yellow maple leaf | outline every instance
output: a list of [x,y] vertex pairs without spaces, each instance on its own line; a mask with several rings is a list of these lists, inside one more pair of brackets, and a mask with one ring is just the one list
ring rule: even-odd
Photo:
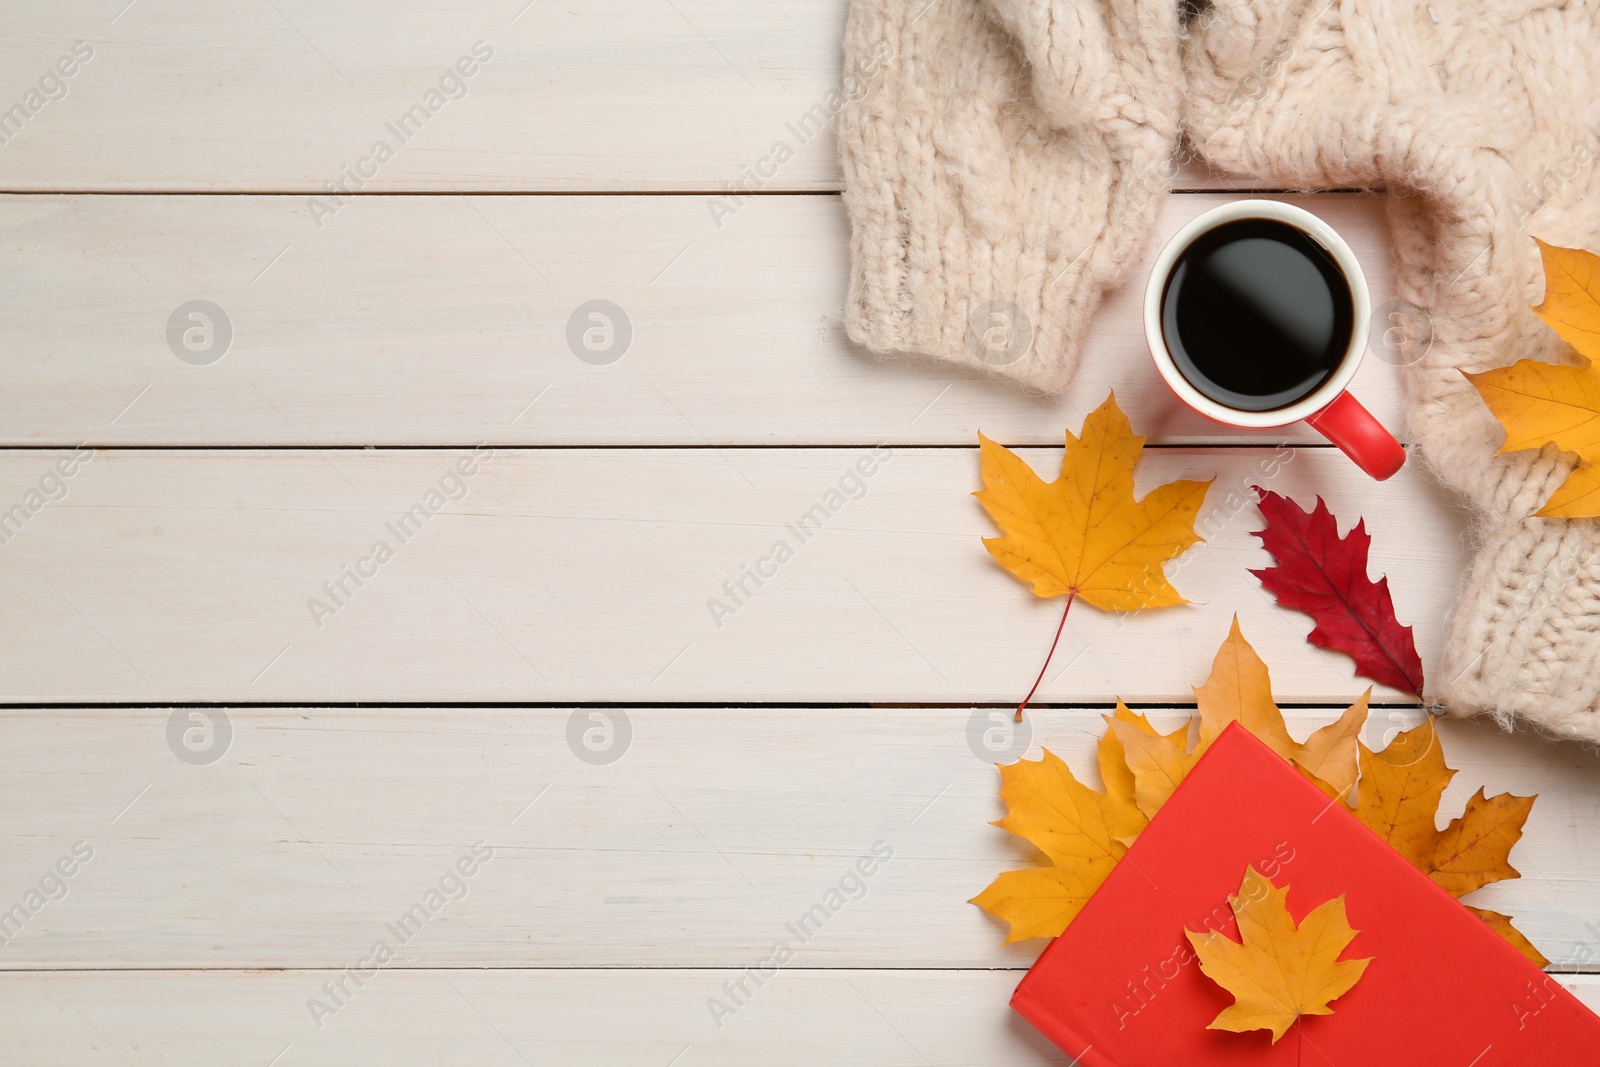
[[1507,433],[1500,453],[1541,448],[1550,443],[1584,461],[1537,513],[1546,517],[1579,518],[1600,517],[1600,385],[1600,373],[1591,361],[1600,353],[1600,257],[1581,249],[1569,249],[1538,242],[1542,254],[1546,283],[1545,302],[1531,309],[1586,359],[1584,365],[1576,366],[1525,359],[1509,366],[1478,373],[1463,372]]
[[1125,798],[1096,791],[1076,779],[1068,765],[1047,749],[1038,761],[1021,760],[1000,767],[1002,782],[1000,795],[1008,807],[1008,815],[994,824],[1029,841],[1054,860],[1066,857],[1093,859],[1105,857],[1118,858],[1127,850],[1124,841],[1139,833],[1146,821]]
[[1544,301],[1531,309],[1584,357],[1592,359],[1600,354],[1600,258],[1584,250],[1555,246],[1534,238],[1540,250],[1546,284]]
[[1356,784],[1359,768],[1358,750],[1360,733],[1368,719],[1371,691],[1370,687],[1335,721],[1316,730],[1300,747],[1292,761],[1330,796],[1341,798],[1348,796]]
[[1579,367],[1525,359],[1505,368],[1466,374],[1507,432],[1499,453],[1540,448],[1551,442],[1564,451],[1590,457],[1600,445],[1600,375],[1590,366]]
[[1119,700],[1116,717],[1106,716],[1109,734],[1117,739],[1133,785],[1134,802],[1147,818],[1153,817],[1175,790],[1199,758],[1202,750],[1188,751],[1189,722],[1170,734],[1160,734],[1144,716],[1131,713]]
[[1050,859],[1051,866],[1006,872],[970,902],[1010,924],[1006,944],[1038,937],[1053,937],[1063,931],[1106,877],[1147,822],[1132,798],[1132,777],[1116,767],[1122,758],[1110,733],[1100,743],[1102,767],[1111,766],[1106,792],[1098,792],[1078,780],[1064,761],[1046,749],[1039,761],[1021,760],[1001,767],[1001,794],[1009,813],[995,825],[1029,841]]
[[1206,683],[1195,689],[1200,725],[1200,746],[1203,750],[1231,723],[1239,722],[1281,756],[1297,766],[1330,795],[1346,794],[1354,785],[1358,774],[1357,747],[1359,733],[1367,718],[1370,689],[1334,722],[1318,729],[1302,744],[1292,739],[1280,710],[1272,697],[1268,668],[1241,633],[1236,616],[1227,639],[1219,650]]
[[1194,520],[1211,482],[1179,480],[1156,487],[1140,501],[1135,499],[1133,473],[1146,439],[1135,435],[1112,395],[1086,419],[1079,437],[1067,432],[1060,478],[1047,484],[1016,454],[980,434],[982,489],[974,494],[1004,535],[983,540],[993,558],[1041,597],[1076,596],[1104,610],[1127,611],[1186,602],[1165,576],[1162,565],[1202,539],[1193,532]]
[[1350,990],[1362,976],[1372,959],[1342,960],[1338,958],[1358,933],[1348,924],[1343,895],[1318,906],[1297,925],[1287,907],[1287,887],[1278,888],[1252,867],[1245,875],[1238,895],[1229,898],[1243,942],[1236,942],[1217,931],[1185,933],[1196,951],[1203,972],[1235,997],[1235,1003],[1221,1012],[1207,1028],[1242,1033],[1263,1028],[1272,1031],[1274,1045],[1301,1016],[1333,1014],[1331,1002]]
[[1600,465],[1590,463],[1574,469],[1562,485],[1556,489],[1538,514],[1545,517],[1562,518],[1580,518],[1600,516]]
[[1140,718],[1110,724],[1124,750],[1127,763],[1134,776],[1136,801],[1147,816],[1153,816],[1204,752],[1230,723],[1239,722],[1331,796],[1348,794],[1356,783],[1359,767],[1357,756],[1358,735],[1367,718],[1370,690],[1347,709],[1338,720],[1318,729],[1303,744],[1294,740],[1272,696],[1268,669],[1244,636],[1235,617],[1228,636],[1219,649],[1207,681],[1195,689],[1199,721],[1199,742],[1191,752],[1186,745],[1187,727],[1162,736]]
[[1194,689],[1198,709],[1201,747],[1208,747],[1231,723],[1238,722],[1285,759],[1292,759],[1297,749],[1271,693],[1269,672],[1264,662],[1244,637],[1235,615],[1228,635],[1214,658],[1212,669],[1205,683]]
[[1008,945],[1033,938],[1052,938],[1064,931],[1111,872],[1116,862],[1108,859],[1068,863],[1004,872],[980,894],[969,901],[1010,925],[1004,944]]
[[[1033,843],[1050,861],[1049,866],[1006,872],[970,902],[1011,924],[1006,944],[1037,937],[1054,937],[1065,929],[1224,728],[1237,721],[1243,724],[1332,798],[1340,799],[1365,824],[1456,898],[1499,879],[1519,877],[1507,860],[1536,798],[1478,793],[1442,832],[1436,825],[1438,806],[1455,772],[1446,766],[1432,721],[1397,736],[1377,754],[1358,742],[1369,711],[1370,689],[1337,719],[1313,732],[1304,743],[1294,741],[1273,698],[1267,667],[1244,637],[1236,619],[1215,658],[1208,681],[1196,688],[1197,714],[1168,734],[1119,701],[1096,750],[1104,792],[1080,782],[1061,758],[1046,750],[1042,759],[999,767],[1008,815],[994,824]],[[1535,963],[1543,959],[1504,915],[1472,910]],[[1188,738],[1197,722],[1199,739],[1191,751]]]
[[[1109,729],[1102,737],[1097,748],[1097,759],[1103,785],[1108,795],[1117,796],[1119,804],[1131,802],[1142,810],[1136,799],[1137,782],[1133,771],[1129,764],[1128,754],[1118,734],[1113,730]],[[1135,722],[1143,723],[1145,729],[1154,732],[1142,715],[1137,716],[1126,708],[1119,699],[1115,716],[1102,716],[1109,724],[1116,721]]]

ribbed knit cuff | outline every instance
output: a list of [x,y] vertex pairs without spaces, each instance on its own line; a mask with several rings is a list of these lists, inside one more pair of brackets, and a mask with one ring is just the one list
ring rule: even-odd
[[[1045,48],[1052,60],[1064,49],[1079,49],[1044,71],[1023,59],[1025,48],[1006,31],[990,3],[977,0],[853,0],[845,40],[845,73],[882,63],[840,112],[839,141],[851,224],[851,277],[844,322],[851,339],[879,353],[914,353],[1011,378],[1049,393],[1067,386],[1088,321],[1104,291],[1135,266],[1169,182],[1181,95],[1175,9],[1161,0],[1137,0],[1103,25],[1082,18]],[[1050,81],[1076,71],[1070,92]],[[1172,24],[1163,33],[1158,11]]]
[[[1023,246],[1020,239],[998,244],[969,228],[969,220],[951,219],[941,226],[937,220],[946,204],[929,204],[926,218],[891,217],[885,212],[862,213],[851,232],[852,268],[844,323],[852,340],[876,352],[918,354],[1007,377],[1048,393],[1064,390],[1076,365],[1082,335],[1104,286],[1085,278],[1084,262],[1075,263],[1061,250]],[[1084,261],[1095,260],[1093,244],[1105,238],[1099,234],[1087,238],[1091,245],[1080,252]]]
[[1462,597],[1448,627],[1437,687],[1439,696],[1456,712],[1491,714],[1508,727],[1516,720],[1529,721],[1557,735],[1600,743],[1600,529],[1592,522],[1532,518],[1494,529],[1473,562]]

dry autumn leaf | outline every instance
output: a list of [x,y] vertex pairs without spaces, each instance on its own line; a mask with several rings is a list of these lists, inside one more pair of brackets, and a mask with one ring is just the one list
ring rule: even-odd
[[1600,405],[1600,373],[1592,362],[1600,352],[1600,258],[1586,250],[1564,248],[1538,242],[1543,260],[1546,284],[1545,301],[1532,309],[1586,360],[1582,367],[1524,359],[1508,367],[1466,375],[1507,433],[1500,453],[1541,448],[1550,443],[1584,461],[1554,493],[1538,514],[1558,518],[1600,517]]
[[1141,732],[1132,722],[1110,724],[1124,747],[1128,764],[1134,775],[1136,800],[1148,817],[1158,810],[1203,753],[1230,723],[1239,722],[1333,797],[1351,791],[1358,776],[1357,743],[1368,712],[1368,695],[1364,695],[1349,707],[1338,720],[1315,731],[1304,743],[1296,742],[1289,733],[1282,714],[1272,698],[1268,668],[1241,633],[1236,617],[1217,654],[1208,680],[1195,690],[1199,721],[1199,740],[1193,751],[1186,750],[1187,728],[1162,736],[1146,724]]
[[1512,924],[1509,917],[1501,913],[1467,906],[1467,910],[1483,921],[1505,940],[1541,969],[1549,965],[1549,960],[1518,930]]
[[1133,802],[1131,777],[1125,773],[1114,735],[1108,733],[1100,742],[1101,771],[1109,789],[1102,794],[1079,782],[1065,762],[1046,749],[1040,761],[1023,760],[999,767],[1002,780],[1001,796],[1008,806],[1008,815],[994,824],[1029,841],[1051,860],[1051,866],[1006,872],[970,902],[1010,924],[1006,944],[1038,937],[1053,937],[1062,932],[1104,880],[1148,821]]
[[1600,512],[1600,465],[1592,463],[1574,469],[1562,485],[1556,489],[1539,513],[1543,516],[1561,518],[1577,518],[1596,517]]
[[1343,896],[1323,903],[1296,925],[1287,906],[1287,887],[1278,888],[1252,867],[1245,875],[1238,895],[1230,898],[1243,943],[1235,941],[1218,932],[1185,932],[1196,952],[1203,972],[1235,997],[1235,1003],[1221,1012],[1207,1028],[1241,1033],[1261,1029],[1272,1030],[1274,1045],[1301,1016],[1333,1014],[1331,1002],[1350,990],[1362,976],[1372,959],[1342,960],[1338,959],[1358,933],[1348,924]]
[[[1103,610],[1129,611],[1186,602],[1164,575],[1163,565],[1202,539],[1194,533],[1194,520],[1211,482],[1178,480],[1154,488],[1141,500],[1134,496],[1134,472],[1146,438],[1136,436],[1112,395],[1086,419],[1079,437],[1067,430],[1060,478],[1047,484],[1016,454],[979,433],[983,488],[974,495],[1003,533],[982,542],[996,561],[1041,597],[1067,596],[1064,614],[1078,597]],[[1032,699],[1031,691],[1018,712]]]
[[[1050,865],[1003,873],[971,902],[1010,924],[1006,943],[1061,934],[1217,736],[1230,724],[1238,721],[1331,797],[1344,799],[1355,815],[1457,898],[1495,880],[1519,876],[1506,862],[1534,798],[1477,795],[1443,832],[1434,821],[1444,791],[1455,772],[1446,767],[1432,723],[1398,735],[1382,752],[1374,753],[1358,741],[1369,711],[1365,695],[1303,742],[1295,742],[1273,697],[1267,667],[1244,637],[1235,619],[1204,684],[1196,688],[1197,716],[1168,734],[1119,702],[1097,747],[1103,793],[1081,782],[1062,759],[1047,750],[1042,760],[1000,766],[1007,816],[994,824],[1031,842],[1049,859]],[[1470,909],[1539,966],[1547,962],[1502,914]],[[1198,721],[1198,740],[1191,751],[1188,739]]]
[[1189,751],[1190,723],[1163,735],[1144,716],[1118,704],[1097,747],[1104,792],[1097,792],[1078,780],[1064,761],[1046,749],[1042,760],[1001,765],[1002,791],[1009,814],[994,824],[1031,842],[1052,861],[1050,866],[1006,872],[970,902],[1010,924],[1006,944],[1037,937],[1053,937],[1063,931],[1221,730],[1232,721],[1241,721],[1331,794],[1354,784],[1357,771],[1356,737],[1367,716],[1366,698],[1357,701],[1338,721],[1320,729],[1303,745],[1293,741],[1272,698],[1266,667],[1242,636],[1236,620],[1205,685],[1195,691],[1201,708],[1199,745]]
[[1266,528],[1254,532],[1273,559],[1273,566],[1250,571],[1281,606],[1311,615],[1316,624],[1307,638],[1312,644],[1351,656],[1360,675],[1421,698],[1424,687],[1423,669],[1411,627],[1398,623],[1386,576],[1375,582],[1368,577],[1368,557],[1371,539],[1359,519],[1341,539],[1337,522],[1320,495],[1311,511],[1302,510],[1293,500],[1256,485],[1255,489]]
[[1015,454],[980,434],[984,488],[974,494],[1004,533],[983,541],[993,557],[1041,597],[1076,596],[1104,610],[1128,611],[1185,602],[1163,573],[1163,564],[1199,541],[1192,524],[1210,482],[1178,480],[1155,488],[1141,500],[1135,500],[1133,474],[1146,438],[1135,435],[1112,395],[1086,419],[1080,437],[1067,432],[1061,477],[1047,484]]
[[[1397,736],[1385,750],[1376,753],[1361,745],[1361,779],[1354,813],[1359,820],[1456,899],[1494,882],[1521,876],[1509,863],[1509,853],[1519,839],[1536,796],[1520,797],[1508,793],[1489,798],[1482,789],[1467,801],[1464,812],[1441,831],[1436,825],[1441,796],[1457,772],[1446,765],[1433,722],[1429,722]],[[1477,913],[1541,967],[1548,962],[1502,915]]]
[[1584,250],[1553,246],[1534,238],[1541,252],[1546,284],[1544,301],[1532,309],[1541,319],[1586,358],[1593,359],[1600,354],[1600,258]]
[[1200,751],[1188,752],[1189,722],[1170,734],[1159,733],[1144,716],[1131,714],[1119,701],[1117,718],[1107,718],[1110,736],[1115,736],[1120,744],[1128,771],[1134,785],[1133,793],[1137,806],[1146,817],[1152,817],[1164,804],[1198,759]]

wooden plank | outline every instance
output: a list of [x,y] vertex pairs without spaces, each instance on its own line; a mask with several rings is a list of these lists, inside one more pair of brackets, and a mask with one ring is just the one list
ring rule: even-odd
[[[141,0],[137,3],[40,5],[10,12],[0,62],[11,75],[0,108],[25,103],[24,120],[7,125],[0,187],[10,191],[97,190],[319,192],[332,181],[365,191],[720,190],[751,177],[767,190],[837,189],[841,185],[831,121],[841,76],[845,0],[793,5],[742,4],[731,0],[681,0],[672,4],[606,0],[573,8],[515,0],[459,0],[449,5],[375,0],[329,5],[300,0],[221,8],[194,0]],[[420,128],[396,129],[399,118],[419,103],[429,110]],[[1218,183],[1201,167],[1188,167],[1178,180],[1186,186]],[[443,81],[464,57],[472,76]],[[372,154],[378,140],[393,151],[386,161]],[[775,167],[780,140],[793,157]],[[342,176],[360,165],[360,187]]]
[[[1076,383],[1060,402],[1025,395],[1019,388],[925,361],[879,360],[849,343],[841,327],[848,225],[837,197],[768,197],[753,201],[719,230],[700,199],[687,197],[504,198],[378,197],[352,203],[317,230],[299,197],[0,197],[0,267],[13,284],[0,316],[8,341],[0,360],[0,442],[11,444],[189,445],[472,444],[491,434],[505,444],[738,444],[973,443],[978,428],[1011,441],[1054,444],[1113,388],[1152,440],[1171,443],[1318,439],[1303,427],[1255,433],[1217,426],[1184,410],[1157,376],[1144,344],[1140,306],[1145,268],[1106,303],[1093,324]],[[1329,195],[1291,199],[1326,217],[1347,236],[1369,273],[1375,304],[1393,293],[1381,198]],[[600,366],[579,358],[588,302],[600,298],[619,306],[631,338],[618,361]],[[1397,432],[1404,424],[1398,368],[1370,357],[1356,380],[1357,394]],[[1168,196],[1160,221],[1159,240],[1225,196]],[[183,309],[199,298],[218,305],[229,335],[210,333]],[[535,395],[538,406],[507,426]]]
[[[785,970],[717,1028],[705,1004],[729,975],[712,971],[416,971],[397,968],[380,972],[317,1030],[304,1003],[332,976],[324,972],[48,973],[0,977],[0,1017],[17,1062],[94,1067],[121,1057],[177,1063],[293,1064],[297,1067],[404,1067],[460,1063],[512,1067],[540,1064],[626,1065],[856,1067],[890,1064],[1061,1064],[1065,1056],[1006,1006],[1019,974],[1012,972]],[[1591,1007],[1600,1007],[1600,979],[1573,975],[1560,983]]]
[[[147,980],[124,975],[26,976],[5,981],[8,1039],[27,1062],[47,1062],[65,1067],[103,1063],[109,1051],[153,1055],[172,1063],[266,1063],[277,1054],[285,1064],[396,1067],[464,1062],[511,1067],[531,1063],[735,1065],[750,1064],[844,1067],[913,1063],[949,1065],[1067,1063],[1062,1054],[1005,1006],[1017,975],[1005,972],[788,972],[719,1032],[706,1019],[703,990],[722,976],[704,972],[505,972],[486,974],[395,971],[385,973],[321,1031],[310,1030],[298,998],[324,974],[161,974]],[[1600,1004],[1600,985],[1584,977],[1561,983],[1588,1004]]]
[[[1002,815],[992,762],[1049,747],[1094,782],[1093,744],[1104,728],[1097,710],[1035,709],[1023,734],[1005,736],[1005,709],[698,708],[239,708],[11,710],[0,719],[0,882],[5,910],[81,841],[93,856],[76,867],[65,897],[45,904],[0,950],[0,968],[211,967],[344,967],[363,958],[380,938],[397,951],[396,967],[701,966],[740,969],[765,956],[778,938],[793,942],[794,967],[1027,967],[1042,945],[1001,946],[1003,928],[966,901],[1001,871],[1037,862],[1029,848],[988,824]],[[1554,961],[1582,969],[1600,969],[1600,858],[1589,845],[1600,831],[1600,783],[1594,752],[1477,724],[1444,722],[1441,737],[1456,776],[1440,810],[1455,815],[1477,788],[1541,795],[1512,859],[1524,877],[1480,892],[1473,901],[1509,912]],[[411,927],[390,929],[478,843],[489,852]],[[802,945],[786,928],[841,883],[850,895]],[[1365,737],[1375,747],[1418,715],[1379,708]],[[1302,738],[1337,709],[1292,709],[1290,728]],[[1158,725],[1176,725],[1189,711],[1153,710]],[[847,881],[859,859],[875,857],[865,877]]]
[[[1008,701],[1025,692],[1057,627],[1062,601],[1041,601],[994,564],[979,542],[994,529],[968,493],[979,483],[975,449],[856,449],[139,451],[102,451],[58,481],[54,451],[0,452],[0,502],[43,506],[9,518],[0,583],[10,618],[0,648],[0,699],[15,702],[110,701]],[[1217,478],[1196,526],[1208,539],[1170,568],[1192,604],[1134,616],[1075,609],[1041,700],[1188,699],[1235,613],[1272,665],[1281,698],[1296,701],[1347,700],[1359,690],[1348,661],[1307,645],[1309,618],[1276,608],[1245,572],[1269,561],[1249,531],[1260,524],[1249,487],[1260,482],[1308,503],[1319,493],[1348,524],[1363,515],[1376,535],[1372,570],[1390,575],[1401,619],[1417,625],[1422,658],[1431,669],[1464,555],[1460,512],[1418,468],[1376,484],[1333,449],[1147,449],[1139,489],[1180,477]],[[1023,453],[1041,472],[1059,464],[1059,448]]]

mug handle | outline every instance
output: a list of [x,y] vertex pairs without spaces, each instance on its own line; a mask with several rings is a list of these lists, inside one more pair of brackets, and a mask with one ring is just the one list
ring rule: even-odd
[[1406,452],[1396,438],[1385,429],[1350,392],[1340,393],[1330,404],[1306,418],[1305,422],[1343,451],[1367,473],[1377,480],[1386,480],[1399,471],[1405,462]]

